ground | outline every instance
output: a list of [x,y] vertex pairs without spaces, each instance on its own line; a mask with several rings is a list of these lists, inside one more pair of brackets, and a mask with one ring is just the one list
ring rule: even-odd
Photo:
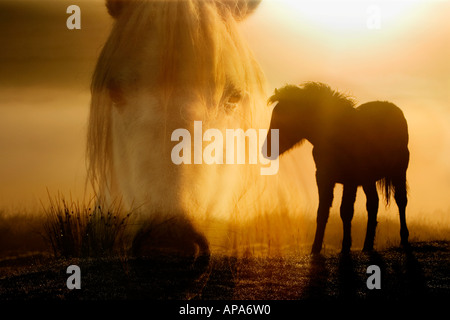
[[[258,300],[353,300],[368,301],[376,299],[396,301],[413,298],[421,298],[429,300],[444,299],[450,297],[450,242],[442,241],[413,243],[410,251],[395,247],[382,251],[368,254],[354,251],[348,255],[332,254],[314,256],[310,255],[263,258],[239,258],[213,255],[208,263],[188,259],[161,257],[146,258],[58,259],[40,254],[34,254],[0,261],[0,300],[61,300],[65,301],[84,300],[142,300],[146,299],[159,300]],[[72,264],[80,265],[81,271],[81,290],[69,290],[66,285],[66,280],[70,275],[66,273],[67,267]],[[381,289],[368,290],[366,283],[368,277],[367,268],[371,265],[378,265],[381,271]]]

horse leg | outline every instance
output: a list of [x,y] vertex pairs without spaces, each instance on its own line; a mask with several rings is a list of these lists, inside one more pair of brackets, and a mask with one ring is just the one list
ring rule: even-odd
[[345,184],[344,187],[342,201],[340,209],[340,214],[343,224],[343,233],[344,231],[342,246],[342,253],[349,253],[351,246],[351,222],[353,217],[354,211],[354,204],[356,197],[357,190],[357,186],[352,184]]
[[406,183],[406,173],[405,173],[393,179],[394,192],[394,197],[397,204],[399,210],[400,220],[400,225],[401,229],[400,230],[401,242],[402,246],[406,247],[410,244],[408,242],[409,232],[407,228],[406,219],[407,192]]
[[322,246],[325,228],[328,219],[330,207],[331,207],[333,199],[333,195],[334,183],[332,183],[326,179],[320,178],[316,173],[316,177],[319,195],[319,205],[317,214],[315,239],[313,244],[311,253],[315,254],[320,253]]
[[375,234],[377,223],[377,215],[379,204],[379,200],[378,193],[376,187],[376,183],[371,184],[363,185],[363,189],[366,195],[367,200],[366,205],[367,210],[368,214],[368,219],[366,232],[366,236],[364,244],[363,251],[372,251],[373,249]]

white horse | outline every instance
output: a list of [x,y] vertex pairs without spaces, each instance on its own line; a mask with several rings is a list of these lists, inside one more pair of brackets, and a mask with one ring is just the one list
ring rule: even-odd
[[176,165],[171,160],[171,151],[175,143],[171,139],[172,131],[183,127],[193,133],[194,121],[202,121],[203,128],[229,129],[268,128],[271,110],[267,107],[265,79],[249,48],[239,33],[238,24],[257,8],[260,0],[177,0],[159,1],[107,0],[107,10],[116,21],[98,60],[93,78],[87,149],[90,177],[100,195],[111,201],[119,196],[128,208],[136,208],[141,217],[160,227],[145,244],[151,246],[151,242],[163,235],[173,240],[170,246],[186,252],[209,253],[208,242],[191,221],[193,215],[229,215],[245,201],[252,203],[252,198],[245,200],[255,180],[260,178],[257,166],[220,164],[214,165]]

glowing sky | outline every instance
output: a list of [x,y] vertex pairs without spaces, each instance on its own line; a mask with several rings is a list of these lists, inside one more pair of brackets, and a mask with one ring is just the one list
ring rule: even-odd
[[[334,88],[352,94],[360,103],[378,99],[392,101],[403,109],[409,124],[410,134],[411,164],[408,176],[412,195],[410,203],[412,210],[449,210],[450,170],[450,1],[297,1],[283,0],[279,1],[264,1],[254,15],[243,23],[242,29],[268,78],[269,91],[286,83],[300,83],[304,81],[322,81]],[[84,142],[89,99],[89,80],[96,58],[107,35],[111,22],[101,1],[78,2],[82,11],[82,30],[67,31],[65,10],[73,1],[0,1],[0,36],[5,44],[0,51],[0,206],[20,206],[46,197],[46,186],[52,191],[80,193],[84,186]],[[301,150],[297,150],[282,163],[286,171],[295,168],[306,199],[315,200],[314,167],[307,145]],[[374,3],[380,11],[380,28],[369,29],[367,22],[371,16]],[[294,166],[293,156],[300,158]]]

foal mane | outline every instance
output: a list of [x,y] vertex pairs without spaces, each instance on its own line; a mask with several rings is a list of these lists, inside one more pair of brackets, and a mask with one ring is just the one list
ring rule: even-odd
[[343,111],[354,109],[355,105],[355,101],[349,96],[338,91],[332,89],[326,84],[319,82],[307,82],[299,86],[293,85],[287,85],[279,89],[276,89],[274,94],[268,100],[268,105],[277,102],[293,102],[300,105],[320,105],[326,108],[333,108],[333,111]]

